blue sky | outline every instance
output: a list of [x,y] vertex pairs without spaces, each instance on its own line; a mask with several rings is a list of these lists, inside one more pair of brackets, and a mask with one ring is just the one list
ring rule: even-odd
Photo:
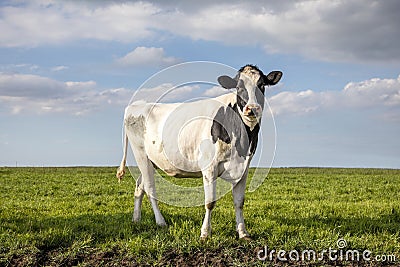
[[[0,7],[0,166],[29,166],[118,165],[122,154],[122,120],[124,108],[140,85],[153,74],[171,65],[189,61],[211,61],[226,64],[237,69],[248,63],[256,64],[265,72],[272,70],[281,70],[285,73],[280,85],[268,89],[267,96],[274,114],[277,132],[277,144],[274,166],[377,167],[400,168],[400,53],[398,48],[400,32],[399,2],[359,0],[347,1],[189,1],[39,1],[1,1]],[[215,73],[215,77],[226,73]]]

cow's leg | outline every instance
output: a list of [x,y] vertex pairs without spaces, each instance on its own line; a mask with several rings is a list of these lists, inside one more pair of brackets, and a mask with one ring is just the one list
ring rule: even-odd
[[[156,192],[154,176],[155,171],[152,163],[144,153],[143,150],[139,150],[133,149],[133,150],[138,167],[141,173],[141,177],[142,179],[141,184],[143,184],[142,190],[144,189],[149,199],[154,212],[156,223],[161,226],[165,226],[166,224],[165,220],[160,211],[158,205],[156,198]],[[137,190],[138,196],[136,200],[136,190],[135,193],[135,211],[140,211],[141,198],[143,193],[139,186],[138,192]]]
[[156,191],[155,184],[154,173],[155,171],[153,166],[151,162],[149,160],[150,165],[152,169],[152,174],[145,185],[145,190],[150,201],[155,217],[156,223],[161,226],[165,226],[167,225],[164,218],[161,213],[158,206]]
[[143,178],[142,180],[142,175],[140,175],[136,182],[136,185],[134,197],[135,197],[134,202],[134,210],[132,222],[139,222],[141,218],[141,208],[143,197],[145,192],[143,188],[143,182],[142,184]]
[[236,219],[236,229],[239,235],[239,238],[242,238],[249,239],[250,237],[247,231],[246,231],[243,214],[244,199],[246,186],[247,174],[248,172],[246,171],[239,182],[232,188],[233,200],[235,209]]
[[211,215],[212,211],[215,206],[216,202],[216,177],[214,177],[214,172],[210,172],[206,174],[203,173],[203,179],[205,198],[205,211],[206,211],[201,230],[201,239],[206,239],[211,233]]

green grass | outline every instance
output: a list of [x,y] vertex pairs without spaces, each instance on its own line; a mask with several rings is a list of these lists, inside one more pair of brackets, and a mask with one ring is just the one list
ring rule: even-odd
[[[264,263],[257,259],[257,251],[265,246],[272,249],[288,251],[310,249],[317,251],[337,247],[336,241],[341,237],[347,241],[346,249],[369,250],[375,255],[395,255],[398,261],[385,264],[400,264],[400,170],[362,169],[296,168],[272,169],[262,186],[252,193],[247,192],[244,212],[248,230],[254,239],[249,242],[238,240],[235,230],[234,213],[231,194],[224,196],[217,204],[212,217],[213,235],[205,242],[199,241],[200,229],[204,213],[204,207],[179,208],[160,203],[160,208],[169,226],[163,228],[156,226],[149,202],[145,199],[142,212],[142,221],[137,224],[131,223],[133,205],[134,179],[128,174],[120,185],[114,177],[116,168],[102,168],[79,167],[75,168],[0,168],[0,190],[1,194],[0,217],[0,266],[35,266],[79,265],[83,266],[104,265],[131,266],[136,264],[145,265],[256,265]],[[177,183],[188,186],[199,185],[199,180],[181,179]],[[339,265],[348,263],[323,261],[323,264]],[[319,266],[321,262],[311,262],[303,262],[303,264]],[[370,265],[381,265],[378,261]]]

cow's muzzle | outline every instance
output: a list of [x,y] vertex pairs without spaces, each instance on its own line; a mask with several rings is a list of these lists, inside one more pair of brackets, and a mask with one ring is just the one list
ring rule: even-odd
[[260,117],[262,113],[262,109],[261,105],[257,104],[247,104],[243,109],[243,115],[244,115],[250,118],[258,118]]

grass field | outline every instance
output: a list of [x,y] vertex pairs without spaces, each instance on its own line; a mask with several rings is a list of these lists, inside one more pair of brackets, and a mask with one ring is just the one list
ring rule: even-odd
[[[115,168],[95,168],[79,167],[75,168],[0,168],[0,189],[1,195],[0,218],[0,266],[80,266],[193,265],[287,265],[365,265],[400,265],[400,170],[362,169],[296,168],[272,169],[262,186],[252,193],[247,193],[244,213],[248,229],[254,240],[246,242],[238,240],[235,230],[234,213],[231,194],[224,196],[217,204],[212,217],[213,235],[206,241],[201,243],[199,236],[204,211],[204,207],[179,208],[160,203],[160,208],[169,226],[163,228],[156,226],[150,205],[146,198],[143,204],[142,221],[136,225],[131,223],[133,207],[134,180],[129,174],[119,185],[115,178]],[[345,240],[344,254],[349,250],[363,253],[366,249],[372,252],[367,255],[371,262],[360,258],[360,262],[343,258],[331,259],[325,254],[321,260],[298,258],[293,251],[313,250],[319,254],[331,248],[340,251],[337,243],[339,239]],[[288,261],[281,261],[276,253],[262,262],[257,255],[266,245],[269,251],[285,250]],[[180,182],[187,185],[199,182],[187,179]]]

